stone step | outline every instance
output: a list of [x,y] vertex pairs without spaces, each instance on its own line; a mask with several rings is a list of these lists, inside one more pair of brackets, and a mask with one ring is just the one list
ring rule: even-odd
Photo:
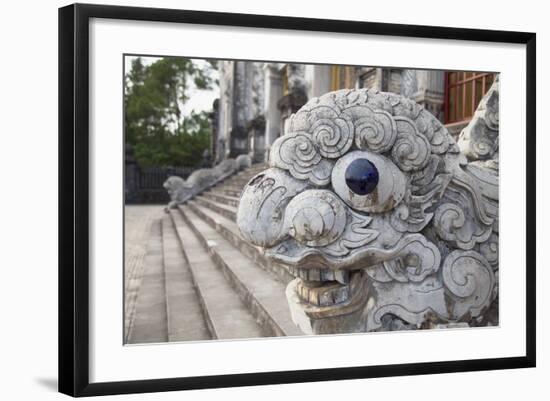
[[251,176],[239,177],[237,177],[233,178],[227,181],[227,183],[235,186],[244,187],[250,180],[254,175]]
[[244,170],[238,172],[226,178],[222,183],[229,183],[234,182],[238,185],[243,185],[247,183],[250,179],[268,167],[264,165],[257,167],[253,166]]
[[219,187],[231,189],[239,192],[240,195],[240,193],[244,187],[244,184],[237,184],[239,185],[229,182],[223,182],[216,186],[217,187]]
[[164,271],[166,295],[167,329],[168,341],[208,340],[212,338],[203,313],[200,300],[193,283],[192,275],[178,239],[176,231],[170,216],[166,215],[162,219],[163,249]]
[[257,174],[262,171],[264,170],[262,169],[257,169],[259,170],[253,169],[247,169],[233,176],[233,178],[240,179],[249,179]]
[[243,171],[242,172],[241,176],[248,176],[250,177],[255,175],[265,170],[266,169],[265,165],[264,167],[258,168],[250,168]]
[[240,235],[236,222],[221,215],[195,201],[192,201],[187,204],[190,208],[213,228],[217,231],[227,240],[241,251],[242,253],[255,262],[265,270],[270,272],[282,283],[286,285],[294,278],[283,265],[274,262],[265,257],[259,248],[243,240]]
[[179,211],[203,245],[208,251],[219,268],[223,270],[227,278],[246,304],[253,315],[262,323],[262,327],[268,330],[270,335],[281,336],[290,336],[303,335],[292,321],[285,294],[286,285],[278,281],[270,274],[261,268],[252,260],[246,257],[242,252],[223,237],[190,208],[186,205],[181,205]]
[[183,215],[176,209],[171,209],[170,214],[187,261],[199,296],[208,327],[213,338],[220,339],[265,337],[266,333],[255,319],[224,275],[224,271],[217,266],[195,233],[187,222],[183,219]]
[[243,171],[255,172],[259,172],[264,170],[268,168],[268,165],[265,163],[257,163],[253,164],[247,169]]
[[137,293],[134,312],[129,327],[127,335],[127,343],[131,344],[142,343],[148,343],[167,342],[168,338],[164,270],[163,266],[162,243],[161,222],[159,218],[152,223],[151,234],[148,245],[147,252],[144,259],[143,274],[141,280],[141,284]]
[[248,183],[249,179],[246,180],[242,179],[238,179],[232,178],[219,183],[217,186],[232,187],[237,188],[241,190]]
[[241,188],[233,186],[225,186],[221,185],[223,186],[217,186],[213,188],[217,191],[223,192],[225,195],[237,198],[240,198],[242,190],[242,186]]
[[236,221],[237,208],[232,206],[221,204],[217,202],[211,200],[202,195],[195,197],[193,200],[204,206],[209,208],[217,213],[222,215],[234,221]]
[[244,180],[248,180],[259,173],[259,172],[263,171],[263,169],[255,170],[251,169],[247,169],[240,172],[230,177],[230,179],[235,180],[240,180],[240,181]]
[[237,208],[239,203],[239,198],[228,196],[213,189],[202,194],[205,198],[212,200],[216,202]]
[[243,181],[247,182],[248,181],[252,178],[264,170],[260,170],[258,171],[246,171],[245,174],[239,175],[240,176],[235,176],[235,179],[242,182]]
[[252,168],[245,170],[243,175],[247,175],[251,177],[265,170],[266,168],[264,167],[262,168]]

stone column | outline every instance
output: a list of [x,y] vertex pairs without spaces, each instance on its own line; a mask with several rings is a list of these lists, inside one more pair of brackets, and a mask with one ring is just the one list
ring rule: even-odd
[[378,90],[382,90],[383,86],[383,68],[363,67],[358,70],[359,78],[359,88],[365,88]]
[[295,64],[287,64],[286,66],[288,81],[288,92],[278,100],[277,105],[281,113],[280,128],[281,133],[287,132],[287,129],[289,118],[292,114],[297,112],[308,100],[307,93],[307,85],[305,77],[305,71],[303,65]]
[[441,121],[443,121],[444,115],[443,111],[445,82],[445,75],[444,71],[438,70],[416,70],[416,80],[417,90],[412,98],[424,107]]
[[390,92],[398,94],[402,92],[402,75],[403,69],[389,68],[387,69],[383,69],[382,77],[383,77],[381,90],[385,92]]
[[248,69],[250,87],[248,91],[250,96],[250,111],[249,120],[247,124],[249,148],[249,154],[254,163],[263,162],[265,155],[265,136],[264,99],[265,82],[264,75],[263,63],[254,62],[248,64],[250,68]]
[[401,93],[402,95],[412,99],[417,91],[417,71],[412,69],[403,69],[401,75],[402,79],[401,80]]
[[307,96],[309,99],[320,96],[325,93],[329,92],[331,88],[331,65],[312,65],[306,74],[311,75],[311,85],[307,94]]
[[220,111],[219,107],[220,99],[218,98],[214,100],[212,107],[212,111],[209,115],[211,126],[211,136],[210,145],[209,149],[211,157],[211,161],[216,161],[218,157],[218,143],[219,123]]
[[233,77],[232,110],[232,122],[230,132],[230,139],[227,143],[229,150],[228,157],[235,158],[239,155],[248,153],[248,140],[246,127],[249,111],[248,97],[249,93],[247,78],[247,68],[248,62],[234,61]]
[[265,135],[266,159],[271,145],[281,133],[280,132],[280,123],[281,115],[277,103],[283,94],[282,78],[277,64],[271,63],[264,64],[265,78],[264,105],[265,123]]
[[218,131],[218,136],[216,146],[216,156],[215,163],[219,163],[227,157],[229,149],[227,145],[230,140],[230,134],[232,125],[233,105],[233,79],[234,61],[222,61],[220,65],[220,95],[219,108]]
[[258,116],[249,123],[248,129],[249,145],[249,154],[255,164],[256,163],[264,161],[265,153],[265,120],[262,116]]

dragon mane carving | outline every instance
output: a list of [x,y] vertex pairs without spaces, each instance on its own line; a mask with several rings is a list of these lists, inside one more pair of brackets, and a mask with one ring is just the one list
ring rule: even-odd
[[267,256],[284,265],[296,278],[287,286],[287,296],[294,322],[307,334],[355,332],[459,326],[498,325],[498,83],[497,79],[457,143],[437,119],[414,101],[398,95],[363,89],[335,91],[311,100],[290,118],[287,131],[271,146],[270,167],[253,178],[243,191],[237,215],[238,226],[244,239],[264,249]]

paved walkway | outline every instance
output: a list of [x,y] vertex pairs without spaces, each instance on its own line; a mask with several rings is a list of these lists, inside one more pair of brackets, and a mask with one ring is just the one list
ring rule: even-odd
[[152,234],[154,223],[159,223],[163,215],[163,211],[164,205],[127,205],[125,208],[125,264],[124,268],[125,284],[125,339],[128,334],[128,328],[133,318],[138,290],[139,290],[143,273],[144,263],[150,238]]

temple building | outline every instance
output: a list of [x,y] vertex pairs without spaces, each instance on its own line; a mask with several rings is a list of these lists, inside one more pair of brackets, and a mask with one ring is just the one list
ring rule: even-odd
[[423,106],[445,124],[450,133],[456,137],[471,119],[481,99],[493,82],[495,74],[491,73],[349,66],[255,62],[245,61],[221,61],[219,65],[220,73],[220,98],[215,102],[212,116],[213,130],[211,154],[215,163],[230,157],[235,157],[241,154],[249,154],[254,162],[265,161],[271,144],[284,132],[286,120],[310,99],[338,89],[370,88],[400,94],[410,98]]

